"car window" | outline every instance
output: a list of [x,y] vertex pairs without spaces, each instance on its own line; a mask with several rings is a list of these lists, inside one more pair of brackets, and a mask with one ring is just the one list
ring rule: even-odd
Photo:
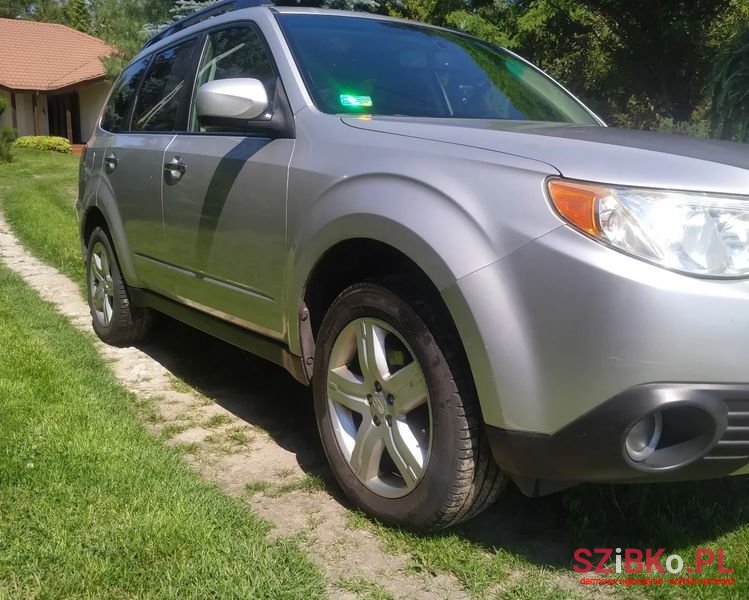
[[138,84],[148,64],[148,59],[144,58],[127,67],[120,76],[110,96],[104,111],[101,123],[101,127],[107,131],[117,133],[129,129],[126,121],[131,103]]
[[178,123],[180,103],[185,96],[185,88],[190,72],[191,62],[195,41],[191,40],[183,44],[160,52],[153,60],[139,91],[132,122],[132,129],[136,131],[174,131],[178,129]]
[[589,112],[562,88],[532,66],[506,51],[460,33],[414,24],[366,18],[319,15],[279,14],[278,19],[315,104],[322,111],[333,114],[344,113],[418,117],[499,119],[598,124]]
[[[198,69],[195,82],[195,92],[201,86],[210,81],[237,78],[256,78],[264,84],[269,100],[274,101],[276,74],[260,35],[252,28],[244,26],[214,31],[208,35]],[[195,108],[195,93],[192,100],[189,131],[201,131]]]

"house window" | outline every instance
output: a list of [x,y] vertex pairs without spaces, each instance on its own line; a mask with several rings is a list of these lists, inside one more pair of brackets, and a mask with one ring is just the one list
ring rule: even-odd
[[190,75],[191,62],[195,42],[192,40],[186,43],[166,50],[158,54],[154,59],[139,91],[132,122],[132,131],[174,131],[178,129],[179,110],[181,102],[185,95],[186,80]]

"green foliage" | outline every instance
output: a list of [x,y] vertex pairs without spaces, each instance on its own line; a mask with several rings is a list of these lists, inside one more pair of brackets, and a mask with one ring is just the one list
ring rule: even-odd
[[492,23],[490,19],[486,18],[479,13],[466,11],[461,9],[449,13],[445,18],[445,25],[499,46],[509,46],[510,39],[504,30]]
[[69,0],[67,6],[67,24],[71,27],[77,30],[85,33],[89,33],[91,28],[91,19],[86,0]]
[[14,144],[17,138],[17,134],[15,130],[8,126],[4,126],[0,132],[0,163],[5,162],[11,162],[13,159],[13,152],[12,152]]
[[7,108],[7,101],[5,97],[4,96],[0,96],[0,116],[4,113]]
[[692,0],[688,2],[615,2],[611,0],[583,0],[580,4],[600,16],[610,29],[612,43],[606,47],[614,67],[605,79],[605,87],[619,104],[633,95],[652,107],[653,116],[659,115],[671,117],[678,121],[688,120],[702,100],[704,84],[714,58],[708,47],[714,21],[723,17],[730,8],[731,0]]
[[176,0],[173,7],[170,12],[173,21],[177,21],[209,6],[218,0]]
[[712,99],[711,122],[714,135],[727,139],[735,139],[739,141],[749,141],[749,26],[743,31],[735,35],[716,62],[710,85],[710,92]]
[[464,9],[466,4],[460,0],[403,0],[397,4],[392,4],[388,6],[388,11],[391,15],[428,23],[439,25],[445,25],[447,21],[448,16],[455,11]]
[[49,151],[64,153],[72,153],[72,148],[70,142],[65,138],[54,136],[22,136],[15,141],[15,146],[19,148],[34,149],[34,150]]
[[699,138],[709,138],[711,135],[711,129],[709,121],[705,119],[693,119],[689,121],[675,121],[671,118],[665,117],[657,120],[652,130],[664,133],[683,135]]
[[[382,0],[327,0],[322,3],[322,5],[328,8],[379,13],[385,14],[386,10],[386,6],[387,2]],[[278,3],[283,5],[283,2]]]
[[150,35],[146,25],[150,23],[162,23],[169,18],[169,11],[173,4],[170,0],[90,0],[89,4],[92,24],[91,34],[102,39],[117,49],[117,53],[103,60],[109,80],[115,79],[122,69],[139,50]]
[[0,5],[0,17],[9,18],[22,18],[45,22],[66,23],[66,5],[68,0],[4,0]]

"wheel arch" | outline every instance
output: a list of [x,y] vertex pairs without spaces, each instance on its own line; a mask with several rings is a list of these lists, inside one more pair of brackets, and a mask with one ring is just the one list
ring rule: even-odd
[[288,222],[290,249],[287,259],[284,292],[284,303],[287,320],[288,343],[292,351],[301,354],[299,318],[309,289],[320,273],[321,266],[344,247],[350,247],[360,257],[370,251],[374,253],[397,253],[401,265],[405,259],[439,292],[454,284],[458,279],[496,260],[498,251],[486,226],[490,222],[483,208],[465,198],[455,198],[429,184],[401,174],[380,172],[356,175],[338,180],[315,200],[289,209],[302,215]]
[[439,303],[439,309],[449,313],[433,280],[418,263],[393,246],[372,238],[357,237],[343,240],[335,244],[321,255],[307,277],[302,294],[303,301],[308,311],[313,334],[316,335],[325,313],[338,295],[350,285],[364,281],[377,281],[382,283],[390,277],[410,278],[412,283],[424,291],[426,297]]
[[[106,193],[97,195],[95,202],[86,208],[81,219],[80,235],[83,248],[85,253],[92,232],[96,226],[101,226],[108,234],[112,242],[120,270],[128,286],[138,287],[139,283],[127,240],[123,223],[118,213],[114,199]],[[100,192],[103,186],[99,186]]]
[[[475,371],[464,343],[463,328],[454,318],[454,312],[442,294],[428,270],[394,246],[375,239],[358,237],[342,240],[325,251],[318,259],[309,273],[300,296],[300,319],[295,320],[298,326],[297,339],[301,341],[297,352],[307,360],[311,357],[314,362],[314,345],[321,322],[327,310],[340,293],[351,285],[365,281],[372,281],[383,285],[392,291],[398,293],[398,282],[405,282],[411,290],[417,290],[434,314],[452,333],[451,337],[458,341],[459,347],[450,349],[464,365],[476,393]],[[484,403],[479,395],[479,402],[484,413]]]

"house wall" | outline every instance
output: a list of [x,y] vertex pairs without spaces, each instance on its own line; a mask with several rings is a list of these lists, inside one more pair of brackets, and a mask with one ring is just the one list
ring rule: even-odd
[[[100,82],[76,89],[79,95],[81,126],[81,137],[84,142],[90,138],[100,113],[111,87],[108,82]],[[31,94],[15,93],[18,135],[34,135],[33,99]],[[49,123],[47,97],[41,93],[38,97],[39,123],[39,135],[49,135]],[[12,111],[10,93],[0,90],[0,94],[7,100],[7,109],[0,117],[0,127],[7,125],[12,127]]]
[[101,82],[78,88],[81,122],[81,135],[84,142],[90,138],[111,87],[110,82]]
[[[16,103],[17,125],[18,134],[21,136],[34,134],[33,98],[31,94],[25,94],[15,93]],[[40,135],[48,135],[49,131],[47,112],[47,101],[46,96],[39,94],[38,101]],[[12,126],[12,109],[10,101],[10,94],[5,92],[0,92],[7,97],[8,103],[8,107],[5,113],[0,118],[0,125],[8,125]]]

